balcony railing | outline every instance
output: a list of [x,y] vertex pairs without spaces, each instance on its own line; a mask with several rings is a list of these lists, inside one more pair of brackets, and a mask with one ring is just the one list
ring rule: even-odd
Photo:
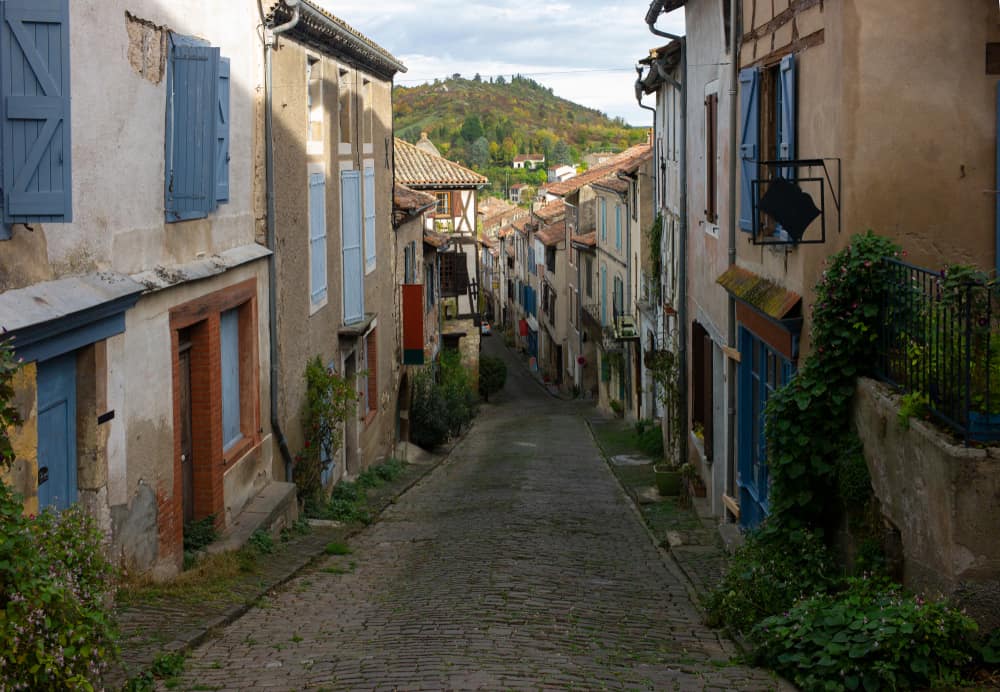
[[879,326],[879,355],[875,370],[880,378],[912,394],[926,405],[929,412],[964,438],[966,442],[1000,440],[1000,315],[997,285],[968,273],[948,275],[944,272],[933,272],[886,257],[885,262],[892,278],[883,300]]

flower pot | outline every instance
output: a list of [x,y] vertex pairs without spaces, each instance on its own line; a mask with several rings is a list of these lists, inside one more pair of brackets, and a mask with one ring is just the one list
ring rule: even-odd
[[706,497],[707,491],[706,487],[700,478],[687,478],[685,480],[688,496],[702,498]]
[[676,496],[680,494],[681,484],[681,475],[680,471],[673,467],[662,464],[658,464],[653,467],[656,485],[661,496]]

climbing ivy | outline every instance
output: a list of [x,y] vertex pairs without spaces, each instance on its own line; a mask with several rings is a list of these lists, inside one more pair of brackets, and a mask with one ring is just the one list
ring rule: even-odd
[[877,344],[877,324],[881,299],[891,279],[882,257],[898,257],[901,251],[893,242],[869,232],[855,236],[846,248],[828,258],[822,277],[816,288],[811,337],[812,351],[795,377],[769,399],[765,412],[771,506],[769,522],[790,530],[801,527],[824,529],[839,516],[843,500],[829,489],[838,487],[842,472],[839,465],[855,461],[859,443],[850,421],[850,407],[857,379],[875,360]]
[[13,378],[20,365],[19,361],[14,355],[9,341],[0,341],[0,469],[9,468],[14,460],[14,452],[8,433],[21,424],[21,417],[12,402],[14,397]]

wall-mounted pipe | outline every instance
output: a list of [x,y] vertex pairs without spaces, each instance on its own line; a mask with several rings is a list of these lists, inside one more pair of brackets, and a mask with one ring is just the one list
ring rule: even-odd
[[299,0],[284,0],[286,5],[294,10],[292,19],[276,27],[267,28],[261,3],[257,0],[264,33],[265,77],[264,81],[265,101],[265,173],[267,246],[271,251],[268,261],[269,276],[268,281],[270,384],[270,421],[285,468],[285,480],[290,483],[293,479],[293,461],[280,421],[278,410],[278,388],[280,377],[277,323],[276,212],[274,183],[273,110],[273,53],[278,35],[295,27],[300,19]]
[[680,64],[681,81],[674,80],[666,71],[659,61],[653,61],[660,76],[680,93],[680,145],[679,149],[680,191],[680,205],[678,261],[678,303],[676,307],[678,323],[678,389],[682,394],[679,398],[679,418],[684,429],[680,431],[679,462],[686,462],[688,453],[688,429],[687,306],[687,233],[688,221],[687,198],[687,73],[687,52],[686,37],[656,29],[655,23],[663,10],[663,0],[653,0],[645,17],[646,24],[652,34],[679,42],[681,51]]
[[[737,115],[738,55],[737,2],[730,3],[730,45],[729,130],[729,150],[730,154],[729,181],[730,224],[728,236],[728,258],[730,267],[736,263],[736,240],[738,213],[736,202],[737,148]],[[736,470],[735,431],[737,396],[736,383],[736,362],[726,357],[727,381],[727,447],[726,451],[727,477],[725,481],[727,492],[731,497],[736,497]],[[736,325],[736,303],[733,294],[727,291],[728,299],[727,339],[729,348],[733,349],[737,348]]]

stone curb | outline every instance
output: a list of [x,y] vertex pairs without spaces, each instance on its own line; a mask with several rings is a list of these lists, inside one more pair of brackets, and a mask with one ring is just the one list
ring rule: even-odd
[[[162,650],[173,653],[186,653],[210,639],[215,631],[234,622],[256,605],[269,592],[286,584],[306,569],[316,563],[326,555],[321,550],[301,560],[292,563],[288,569],[259,590],[256,596],[233,606],[201,627],[196,627],[171,641],[162,643]],[[372,524],[378,521],[386,509],[451,458],[453,452],[475,426],[475,419],[467,430],[458,438],[450,442],[447,451],[432,462],[422,467],[421,472],[402,487],[385,498],[381,505],[373,515]],[[349,539],[365,530],[369,525],[349,526],[342,538]],[[128,671],[128,676],[125,681],[145,673],[148,667],[134,671]]]

